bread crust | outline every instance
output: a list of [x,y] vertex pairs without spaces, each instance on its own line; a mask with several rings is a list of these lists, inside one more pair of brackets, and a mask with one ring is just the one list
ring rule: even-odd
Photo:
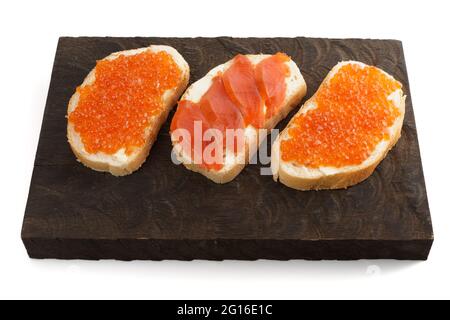
[[[183,153],[181,145],[172,138],[175,156],[187,169],[201,174],[216,183],[221,184],[227,183],[233,180],[245,167],[253,156],[257,151],[265,136],[260,136],[256,139],[248,139],[246,136],[243,152],[244,162],[236,162],[228,168],[223,168],[220,170],[209,170],[197,164],[193,163],[189,157]],[[291,59],[291,72],[295,72],[295,87],[291,95],[287,97],[282,107],[272,118],[267,120],[264,127],[268,132],[272,129],[294,109],[301,101],[306,94],[307,86],[299,69]],[[219,72],[225,71],[231,64],[232,60],[227,62],[212,69],[205,77],[213,77]],[[191,92],[196,90],[196,82],[190,86],[180,100],[189,99]],[[246,55],[254,63],[270,56],[262,54],[260,55]],[[250,154],[249,150],[254,151]]]
[[[188,85],[190,73],[189,66],[182,56],[173,47],[152,45],[146,48],[136,49],[116,52],[104,58],[106,60],[111,60],[116,58],[123,54],[128,55],[138,54],[148,50],[157,51],[165,51],[172,56],[182,72],[182,78],[179,85],[165,98],[162,112],[152,117],[147,128],[144,145],[136,150],[123,161],[113,161],[114,155],[109,155],[101,153],[93,154],[87,153],[79,135],[75,130],[73,125],[68,120],[67,129],[67,136],[69,144],[78,161],[95,171],[108,172],[115,176],[122,176],[130,174],[140,168],[147,158],[162,126],[166,120],[171,110],[176,104],[178,99],[182,94]],[[76,91],[70,99],[67,110],[67,116],[77,107],[79,96]],[[82,87],[92,84],[95,80],[95,67],[88,75],[83,82],[81,86]]]
[[[350,170],[341,170],[337,169],[333,174],[324,174],[314,177],[310,177],[300,174],[292,174],[292,168],[295,164],[282,161],[280,153],[280,140],[287,136],[287,131],[295,118],[301,114],[304,107],[314,101],[315,96],[308,100],[296,115],[291,120],[287,126],[274,143],[272,149],[272,169],[275,181],[279,180],[282,184],[295,189],[304,191],[311,190],[334,189],[346,188],[361,182],[368,178],[373,172],[378,165],[386,156],[391,149],[395,146],[401,135],[401,131],[404,117],[406,96],[403,95],[403,91],[399,90],[400,100],[397,106],[400,112],[399,116],[392,127],[392,132],[389,140],[386,146],[368,163],[364,165],[352,166]],[[336,71],[335,68],[327,75],[323,83],[329,80],[332,74]],[[344,63],[360,63],[350,61]]]

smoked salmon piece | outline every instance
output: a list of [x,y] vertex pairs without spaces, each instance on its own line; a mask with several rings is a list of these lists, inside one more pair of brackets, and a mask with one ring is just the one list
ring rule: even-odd
[[[228,94],[232,101],[236,103],[243,115],[246,125],[252,125],[256,128],[260,128],[263,127],[264,119],[263,101],[259,92],[255,76],[255,71],[250,59],[243,55],[238,55],[233,59],[233,63],[227,71],[223,75],[223,80],[227,94]],[[284,82],[284,77],[282,81]]]
[[[180,101],[179,106],[171,125],[171,131],[181,128],[186,129],[190,135],[190,141],[184,141],[183,148],[190,155],[192,159],[198,159],[202,162],[199,164],[206,168],[218,170],[223,167],[223,164],[205,160],[202,152],[212,143],[217,143],[222,142],[223,149],[227,147],[226,141],[214,141],[214,137],[208,140],[203,139],[205,132],[209,129],[214,129],[219,131],[224,139],[225,138],[227,129],[237,129],[244,128],[244,121],[241,112],[229,97],[226,92],[221,77],[215,77],[212,82],[211,86],[198,103],[194,103],[186,100]],[[233,143],[234,148],[233,151],[237,153],[238,141],[237,135]],[[200,130],[196,133],[194,125],[198,120]],[[195,145],[194,141],[203,141]]]
[[271,118],[280,108],[285,98],[286,92],[286,84],[285,79],[289,74],[289,69],[284,62],[289,61],[289,57],[282,53],[277,53],[277,54],[269,57],[260,62],[256,67],[256,81],[260,92],[265,102],[266,108],[266,118]]
[[219,129],[224,135],[226,129],[233,129],[244,128],[244,120],[240,110],[227,94],[224,86],[224,82],[221,77],[214,77],[212,85],[202,98],[200,103],[200,107],[211,128]]
[[179,138],[180,143],[181,142],[186,153],[188,153],[192,159],[196,159],[202,156],[203,149],[207,146],[208,143],[203,141],[203,143],[196,145],[194,144],[195,128],[195,122],[198,121],[199,129],[200,127],[201,134],[208,129],[208,122],[205,117],[198,105],[189,101],[185,100],[179,102],[177,110],[172,121],[170,130],[173,131],[180,128],[185,130],[188,134],[187,136],[183,135]]

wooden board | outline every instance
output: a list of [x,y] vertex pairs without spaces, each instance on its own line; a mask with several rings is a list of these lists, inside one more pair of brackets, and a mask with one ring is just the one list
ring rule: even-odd
[[[301,38],[220,38],[61,38],[58,45],[23,225],[22,239],[31,258],[93,259],[118,259],[122,260],[145,259],[341,259],[427,259],[433,240],[433,234],[402,45],[400,41],[351,39],[340,40]],[[213,67],[228,60],[238,53],[265,53],[286,52],[299,65],[308,85],[308,98],[312,95],[331,68],[339,61],[352,59],[380,67],[402,82],[407,98],[405,119],[401,139],[369,179],[347,190],[299,192],[274,182],[270,176],[260,176],[261,165],[248,165],[232,183],[218,185],[171,162],[171,145],[168,130],[173,112],[162,129],[148,159],[140,170],[129,176],[119,178],[87,169],[75,160],[66,139],[66,107],[71,95],[97,61],[112,52],[146,46],[150,44],[168,44],[178,49],[191,66],[191,82],[201,78]],[[277,127],[282,130],[296,110]]]

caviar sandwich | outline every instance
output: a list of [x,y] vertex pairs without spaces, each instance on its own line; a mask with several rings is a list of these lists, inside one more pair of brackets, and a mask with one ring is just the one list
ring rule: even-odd
[[301,190],[346,188],[362,181],[372,174],[375,168],[399,139],[403,122],[406,98],[403,94],[402,85],[390,75],[378,68],[353,61],[338,63],[330,72],[312,98],[307,101],[276,140],[272,148],[272,170],[274,179],[290,187]]
[[70,99],[67,112],[67,137],[74,154],[85,165],[97,171],[106,171],[118,176],[127,175],[138,169],[146,159],[160,129],[170,111],[186,88],[189,80],[189,66],[180,54],[172,47],[155,45],[150,47],[114,53],[97,62],[96,66],[88,75]]

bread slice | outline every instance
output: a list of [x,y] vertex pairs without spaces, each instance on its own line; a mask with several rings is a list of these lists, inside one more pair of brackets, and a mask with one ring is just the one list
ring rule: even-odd
[[[89,153],[86,151],[80,136],[75,130],[73,124],[68,121],[67,130],[68,141],[72,149],[78,160],[88,167],[97,171],[102,171],[109,172],[116,176],[121,176],[129,174],[135,171],[144,163],[155,140],[162,125],[166,120],[169,113],[177,101],[188,85],[190,72],[188,64],[177,50],[169,46],[159,45],[153,45],[146,48],[135,49],[113,53],[105,58],[107,60],[113,60],[122,55],[129,56],[139,54],[146,51],[158,52],[164,51],[170,55],[181,70],[182,76],[178,85],[174,88],[166,91],[163,95],[163,105],[162,112],[151,117],[149,124],[145,132],[145,142],[143,146],[137,149],[132,154],[126,155],[124,147],[112,155],[101,152]],[[69,102],[67,112],[67,117],[77,108],[79,97],[79,93],[75,92]],[[95,67],[87,76],[80,87],[91,85],[95,82]]]
[[[220,170],[209,170],[193,162],[190,156],[184,152],[179,142],[171,134],[173,146],[173,153],[178,161],[182,163],[188,169],[201,174],[217,183],[223,184],[232,181],[243,169],[256,152],[260,144],[265,138],[265,134],[259,134],[257,129],[252,126],[245,127],[245,146],[241,151],[236,154],[226,151],[224,165]],[[291,110],[299,104],[306,93],[307,87],[302,75],[296,63],[290,59],[286,63],[290,71],[289,76],[285,78],[286,84],[286,92],[285,99],[279,112],[265,122],[264,127],[270,132],[280,121],[286,117]],[[210,87],[215,76],[226,71],[232,65],[233,59],[221,65],[217,66],[211,70],[202,78],[190,86],[183,95],[180,100],[188,100],[197,103]],[[270,56],[266,54],[260,54],[258,55],[246,55],[255,66],[261,61]]]
[[[336,168],[330,167],[311,168],[291,162],[286,162],[282,160],[280,152],[280,144],[282,140],[289,139],[288,129],[292,126],[297,117],[315,108],[315,95],[307,101],[289,123],[282,133],[276,139],[272,147],[272,160],[271,165],[273,176],[275,181],[279,181],[289,187],[300,190],[338,189],[347,187],[358,183],[364,180],[370,176],[378,164],[384,159],[388,152],[396,143],[400,137],[404,117],[406,96],[404,96],[402,89],[397,89],[387,98],[392,100],[399,111],[399,115],[394,122],[392,126],[388,128],[389,137],[388,140],[382,140],[375,148],[368,158],[359,165],[354,165]],[[325,79],[323,83],[328,82],[336,73],[341,67],[347,64],[358,64],[363,67],[368,67],[364,64],[356,61],[345,61],[337,64],[330,72]],[[389,78],[394,78],[383,71]]]

